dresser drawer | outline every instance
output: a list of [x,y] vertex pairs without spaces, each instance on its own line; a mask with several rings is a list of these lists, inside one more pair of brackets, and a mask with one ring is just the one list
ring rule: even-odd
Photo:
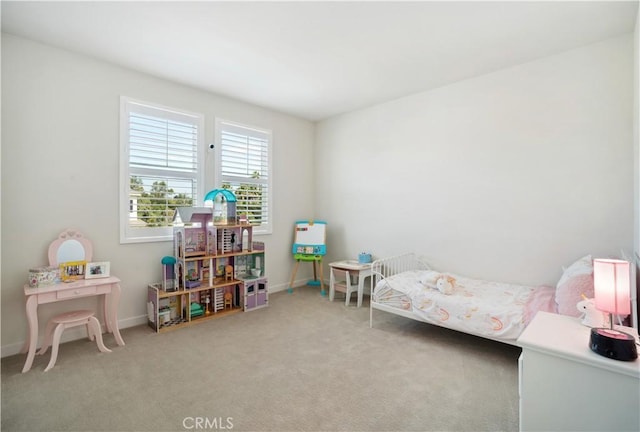
[[97,287],[93,286],[88,287],[78,288],[57,291],[57,299],[68,299],[76,297],[80,297],[84,296],[95,295],[97,294]]

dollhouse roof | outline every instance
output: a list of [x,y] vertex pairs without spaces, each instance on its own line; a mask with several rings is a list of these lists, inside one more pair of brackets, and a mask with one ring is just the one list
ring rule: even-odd
[[177,207],[174,214],[173,221],[174,224],[188,224],[192,222],[202,222],[206,217],[212,218],[212,208],[208,207]]
[[226,189],[214,189],[207,193],[204,198],[204,201],[209,201],[207,200],[215,201],[216,196],[221,193],[227,202],[237,202],[236,197],[230,190]]

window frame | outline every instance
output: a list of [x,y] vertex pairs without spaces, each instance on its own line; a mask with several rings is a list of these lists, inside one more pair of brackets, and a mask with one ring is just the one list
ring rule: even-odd
[[[267,223],[259,225],[254,225],[253,232],[254,235],[263,235],[272,234],[273,230],[273,222],[274,218],[273,205],[273,160],[272,156],[273,142],[273,134],[271,130],[245,124],[220,118],[215,118],[215,184],[222,188],[223,182],[233,179],[222,175],[222,135],[226,125],[232,128],[237,128],[245,130],[250,137],[252,131],[255,132],[255,136],[267,136],[267,147],[266,151],[267,155],[267,181],[262,183],[266,184],[268,192],[266,202],[262,206],[266,205]],[[257,182],[248,182],[252,184]],[[237,179],[232,181],[238,181]]]
[[[205,191],[204,167],[205,159],[204,143],[205,141],[204,114],[192,112],[186,110],[168,107],[157,104],[134,99],[126,96],[120,96],[120,161],[119,224],[121,244],[169,241],[173,240],[173,227],[131,228],[130,223],[130,184],[131,174],[135,175],[136,169],[132,170],[129,159],[130,155],[129,129],[130,112],[151,113],[159,117],[183,121],[188,120],[197,127],[196,146],[196,166],[195,173],[196,191],[193,201],[194,205],[200,205]],[[159,176],[168,175],[175,177],[180,175],[169,169],[151,168],[145,171]],[[192,171],[189,175],[184,175],[185,179],[194,177]]]

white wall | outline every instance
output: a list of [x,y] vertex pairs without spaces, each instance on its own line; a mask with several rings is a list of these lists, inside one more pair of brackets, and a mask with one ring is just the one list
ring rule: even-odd
[[633,37],[628,35],[429,91],[388,102],[320,122],[316,131],[316,207],[320,216],[328,221],[328,258],[354,257],[364,249],[379,257],[411,251],[424,255],[435,268],[476,277],[534,284],[555,284],[563,266],[585,254],[605,255],[618,253],[620,248],[632,248],[633,224]]
[[[121,278],[123,293],[119,310],[119,319],[123,327],[146,322],[146,286],[160,277],[160,258],[171,253],[171,242],[120,245],[118,223],[119,101],[121,95],[206,115],[206,143],[213,142],[215,116],[273,130],[274,231],[272,235],[260,236],[255,240],[265,241],[267,252],[267,273],[272,291],[287,288],[293,262],[290,250],[295,219],[314,217],[313,186],[313,156],[314,125],[310,122],[124,69],[105,63],[9,35],[2,34],[2,269],[2,355],[17,353],[27,331],[22,287],[30,267],[47,264],[46,252],[49,242],[68,226],[78,229],[94,242],[94,260],[111,262],[111,272]],[[49,316],[66,306],[50,305],[40,311],[41,326]],[[213,189],[213,157],[210,153],[207,162],[207,190]]]

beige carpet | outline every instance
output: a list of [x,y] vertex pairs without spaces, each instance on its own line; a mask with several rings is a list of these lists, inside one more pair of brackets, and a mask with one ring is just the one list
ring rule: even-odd
[[518,431],[518,394],[517,363],[520,349],[375,311],[373,329],[369,328],[369,310],[367,300],[362,308],[345,307],[342,299],[330,302],[319,294],[319,288],[301,287],[292,294],[282,292],[271,295],[269,308],[232,315],[161,335],[144,326],[122,330],[126,346],[118,347],[110,334],[104,340],[113,353],[100,353],[93,342],[82,340],[62,344],[55,368],[44,374],[49,356],[36,356],[32,370],[22,375],[24,354],[2,359],[2,431],[179,431],[188,430],[291,431]]

